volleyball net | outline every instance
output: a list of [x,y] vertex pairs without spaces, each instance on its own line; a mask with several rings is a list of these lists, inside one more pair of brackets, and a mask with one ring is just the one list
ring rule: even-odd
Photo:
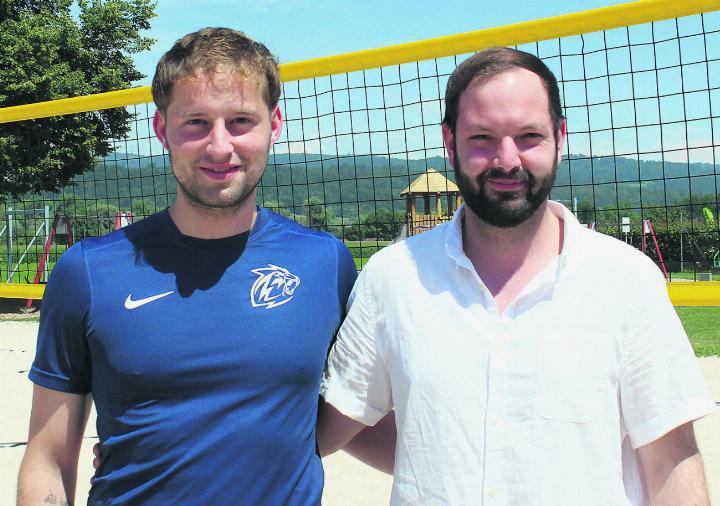
[[[442,143],[443,97],[448,77],[458,63],[477,50],[498,45],[512,46],[539,56],[557,76],[569,128],[564,153],[551,198],[563,202],[588,226],[644,249],[675,282],[720,279],[720,0],[642,0],[614,6],[446,37],[281,65],[284,134],[274,147],[257,193],[260,204],[306,225],[326,230],[344,240],[354,255],[359,269],[378,248],[448,220],[458,204],[458,191]],[[40,290],[16,283],[42,283],[64,249],[84,237],[103,234],[164,208],[174,199],[175,185],[167,155],[152,133],[153,108],[149,88],[136,89],[0,109],[0,139],[10,127],[60,116],[92,114],[111,108],[124,108],[133,115],[128,136],[110,141],[113,152],[88,164],[87,170],[59,191],[5,198],[0,207],[0,296],[39,297]],[[671,283],[671,296],[677,305],[707,301],[720,305],[719,285]]]

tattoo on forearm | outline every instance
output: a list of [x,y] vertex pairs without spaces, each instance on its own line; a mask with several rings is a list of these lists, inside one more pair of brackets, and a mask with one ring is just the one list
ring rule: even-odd
[[53,492],[50,492],[48,496],[45,498],[44,503],[47,504],[57,505],[64,506],[72,506],[72,502],[67,500],[65,497],[55,495]]

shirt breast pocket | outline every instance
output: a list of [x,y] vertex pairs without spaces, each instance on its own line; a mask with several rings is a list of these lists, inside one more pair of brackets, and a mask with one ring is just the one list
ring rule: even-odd
[[599,345],[602,341],[595,336],[566,333],[560,333],[555,335],[541,337],[538,343],[537,383],[535,404],[538,416],[550,420],[587,424],[598,420],[607,392],[603,393],[608,384],[609,364],[609,351],[605,346]]

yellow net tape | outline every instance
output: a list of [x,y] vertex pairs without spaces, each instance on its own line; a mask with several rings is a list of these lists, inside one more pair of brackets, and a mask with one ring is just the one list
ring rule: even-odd
[[[639,0],[632,2],[487,29],[390,46],[313,59],[280,65],[282,80],[287,82],[356,71],[473,52],[488,47],[501,45],[509,46],[621,27],[720,10],[720,0]],[[0,123],[4,123],[67,114],[77,113],[151,102],[150,88],[146,86],[125,90],[26,105],[0,108]]]
[[[720,282],[674,282],[667,285],[669,297],[674,306],[720,306]],[[0,285],[0,298],[41,299],[44,293],[45,285],[32,285],[17,283],[7,283]]]
[[0,123],[6,123],[18,121],[86,112],[145,103],[152,101],[151,91],[149,86],[123,90],[57,100],[4,108],[0,108]]
[[37,300],[42,299],[43,294],[45,289],[45,285],[26,284],[18,283],[5,283],[0,286],[0,298],[32,299]]
[[361,70],[468,53],[492,46],[510,46],[627,26],[702,13],[720,9],[720,0],[640,0],[623,4],[481,30],[339,55],[313,59],[281,66],[283,80],[290,81]]
[[720,282],[674,282],[668,284],[668,291],[671,301],[674,306],[720,306]]

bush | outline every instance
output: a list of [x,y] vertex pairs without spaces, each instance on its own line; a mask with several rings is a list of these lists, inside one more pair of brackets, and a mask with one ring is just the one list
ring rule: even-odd
[[387,245],[387,242],[367,241],[368,242],[356,241],[346,242],[346,245],[355,259],[356,258],[367,258]]

